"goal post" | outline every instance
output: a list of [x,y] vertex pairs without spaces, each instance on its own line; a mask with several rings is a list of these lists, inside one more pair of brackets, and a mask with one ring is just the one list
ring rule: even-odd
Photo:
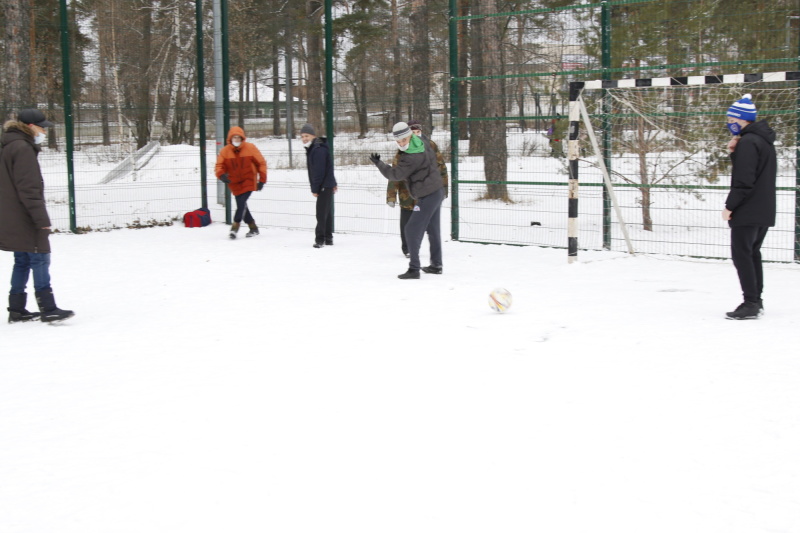
[[[609,206],[603,205],[603,248],[612,249],[612,225],[617,249],[623,246],[628,252],[663,253],[704,257],[729,257],[727,225],[719,218],[729,186],[730,163],[726,147],[730,135],[724,127],[727,108],[745,94],[752,94],[759,120],[766,119],[777,135],[776,145],[779,161],[778,190],[779,220],[769,237],[768,260],[800,261],[800,120],[800,72],[779,72],[610,80],[577,81],[569,84],[569,108],[568,165],[569,179],[568,262],[576,261],[578,253],[578,223],[579,171],[586,173],[591,185],[603,186],[615,215],[614,224],[606,224]],[[603,146],[611,146],[608,169],[604,163]],[[590,215],[598,215],[596,206],[590,206]]]

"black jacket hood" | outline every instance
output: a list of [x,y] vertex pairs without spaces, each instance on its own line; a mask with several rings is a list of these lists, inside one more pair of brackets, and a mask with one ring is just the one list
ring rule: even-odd
[[766,120],[762,120],[750,124],[743,129],[741,135],[750,134],[755,134],[761,137],[770,144],[774,144],[776,137],[776,133],[769,125]]

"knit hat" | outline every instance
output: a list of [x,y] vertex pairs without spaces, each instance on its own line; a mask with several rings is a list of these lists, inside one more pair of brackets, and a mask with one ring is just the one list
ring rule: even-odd
[[756,121],[757,109],[750,99],[752,98],[751,94],[745,94],[742,98],[734,103],[727,111],[727,116],[740,119],[751,122]]
[[421,125],[420,121],[416,120],[409,120],[408,122],[408,126],[413,130],[421,130]]
[[300,131],[301,134],[309,134],[313,136],[317,136],[316,135],[314,128],[311,124],[307,123],[308,124],[303,125]]
[[45,115],[37,109],[23,109],[18,114],[18,121],[27,124],[33,124],[43,128],[52,127],[54,124],[46,119]]
[[412,135],[411,130],[409,126],[406,122],[397,122],[394,126],[392,131],[395,141],[397,141],[408,137]]

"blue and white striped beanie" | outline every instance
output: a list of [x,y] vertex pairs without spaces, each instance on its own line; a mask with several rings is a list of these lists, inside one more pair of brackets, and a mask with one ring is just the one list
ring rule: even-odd
[[752,98],[751,94],[745,94],[741,99],[737,101],[728,109],[727,114],[728,117],[732,117],[752,122],[756,122],[757,111],[756,106],[752,103],[751,98]]

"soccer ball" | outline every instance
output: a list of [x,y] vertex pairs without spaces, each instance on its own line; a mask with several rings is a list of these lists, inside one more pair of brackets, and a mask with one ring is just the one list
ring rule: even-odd
[[512,303],[512,296],[510,292],[503,288],[497,288],[492,290],[489,296],[488,302],[490,307],[494,310],[500,313],[504,313],[509,309]]

